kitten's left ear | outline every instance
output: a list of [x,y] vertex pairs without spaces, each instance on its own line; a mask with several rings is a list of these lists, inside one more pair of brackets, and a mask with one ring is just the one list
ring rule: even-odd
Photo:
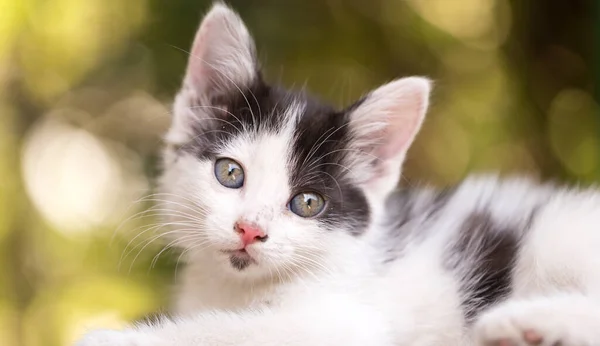
[[204,18],[195,36],[191,50],[182,88],[175,101],[173,122],[166,139],[170,144],[183,144],[194,136],[194,129],[203,128],[210,128],[210,123],[221,117],[227,116],[227,112],[217,110],[223,106],[219,99],[239,93],[246,92],[250,85],[260,79],[259,67],[256,56],[254,42],[248,30],[240,17],[231,9],[222,3],[216,2]]
[[201,94],[212,94],[227,93],[238,88],[244,88],[257,77],[258,69],[254,42],[247,28],[238,14],[224,4],[216,2],[203,20],[196,34],[190,56],[184,82]]
[[401,166],[407,152],[420,128],[423,121],[428,107],[431,83],[428,79],[419,77],[410,77],[393,81],[380,87],[372,92],[349,109],[346,113],[352,138],[350,145],[355,153],[352,157],[351,167],[356,171],[356,179],[366,185],[368,189],[384,195],[394,188],[400,178]]

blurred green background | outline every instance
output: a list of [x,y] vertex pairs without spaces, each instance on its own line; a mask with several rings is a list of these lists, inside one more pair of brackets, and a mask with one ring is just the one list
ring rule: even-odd
[[[169,123],[169,102],[179,86],[187,57],[179,48],[188,49],[202,14],[209,6],[208,0],[0,0],[0,345],[35,346],[69,345],[81,332],[94,327],[116,327],[167,306],[179,254],[169,250],[157,256],[162,246],[151,236],[133,237],[156,223],[149,194],[158,171],[159,140]],[[242,1],[230,1],[246,21],[256,39],[267,79],[289,86],[304,86],[337,105],[346,105],[366,91],[397,76],[426,75],[437,81],[430,115],[409,156],[405,173],[408,178],[442,185],[456,182],[471,171],[521,172],[544,178],[592,183],[600,179],[600,122],[595,84],[598,74],[595,41],[597,11],[594,0],[282,0]]]

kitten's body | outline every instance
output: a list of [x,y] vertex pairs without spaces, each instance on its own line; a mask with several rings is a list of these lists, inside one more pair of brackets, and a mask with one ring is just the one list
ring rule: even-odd
[[[413,188],[394,191],[404,156],[421,124],[427,105],[429,82],[415,77],[387,83],[344,111],[335,110],[304,95],[270,87],[262,82],[249,35],[237,15],[219,4],[205,18],[194,45],[185,84],[176,101],[173,126],[168,136],[163,180],[163,210],[171,211],[169,222],[175,228],[168,233],[189,255],[178,296],[175,320],[119,332],[98,332],[88,335],[80,345],[421,345],[470,345],[511,341],[515,344],[554,344],[561,341],[563,346],[600,345],[600,194],[594,191],[578,191],[541,186],[522,179],[470,178],[455,188],[441,191]],[[307,191],[321,194],[326,204],[322,211],[310,217],[302,217],[290,206],[295,197]],[[231,189],[218,180],[217,160],[231,157],[244,171],[244,184]],[[248,244],[240,241],[239,219],[266,231],[269,236]]]
[[[484,311],[491,310],[490,316],[500,315],[489,323],[491,336],[507,337],[506,324],[522,315],[534,314],[535,319],[524,321],[523,329],[538,329],[558,335],[574,321],[586,325],[582,318],[597,318],[588,330],[600,327],[600,251],[600,194],[594,191],[578,191],[537,184],[525,179],[500,179],[490,176],[468,179],[452,190],[410,188],[397,191],[388,200],[386,217],[380,226],[370,230],[366,242],[358,245],[355,256],[342,255],[333,275],[318,274],[318,281],[309,275],[301,277],[303,285],[296,281],[273,284],[269,282],[260,284],[231,280],[231,276],[207,270],[206,261],[192,261],[188,267],[178,305],[180,311],[189,313],[208,310],[226,310],[243,312],[250,306],[280,306],[284,309],[294,301],[308,304],[313,308],[302,318],[313,319],[325,315],[320,323],[326,324],[331,317],[316,308],[323,305],[320,296],[328,297],[344,294],[363,302],[367,321],[361,328],[368,330],[372,322],[381,324],[381,318],[389,323],[396,340],[402,340],[404,345],[472,345],[471,327]],[[575,331],[565,331],[565,345],[596,345],[600,338]],[[572,298],[573,309],[579,300],[589,299],[586,309],[563,314],[557,306]],[[332,317],[352,314],[356,307],[338,306]],[[528,300],[543,307],[526,311]],[[524,300],[522,305],[501,304]],[[276,328],[276,316],[271,327]],[[248,285],[256,285],[250,291]],[[587,310],[592,316],[585,316]]]

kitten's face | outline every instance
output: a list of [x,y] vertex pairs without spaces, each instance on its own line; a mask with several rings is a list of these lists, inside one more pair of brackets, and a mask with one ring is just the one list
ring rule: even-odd
[[[373,210],[378,209],[388,191],[394,187],[405,152],[419,126],[426,107],[429,85],[425,80],[413,78],[394,82],[379,89],[347,110],[338,111],[307,96],[269,86],[262,81],[254,54],[254,45],[245,27],[236,14],[222,5],[216,5],[205,18],[196,37],[184,85],[175,102],[175,117],[169,133],[162,187],[168,200],[164,205],[171,215],[172,228],[169,232],[177,244],[190,252],[201,253],[238,275],[281,275],[296,270],[312,271],[327,268],[328,257],[366,232],[373,218]],[[404,117],[401,125],[390,115],[393,111]],[[393,103],[387,99],[400,98]]]
[[[235,92],[226,99],[222,99],[219,121],[201,120],[194,138],[172,153],[164,179],[166,192],[179,196],[177,202],[186,206],[179,208],[175,205],[168,206],[194,216],[195,221],[179,218],[186,227],[193,222],[192,230],[180,231],[181,245],[187,248],[197,246],[236,271],[252,272],[261,271],[274,272],[301,267],[314,269],[316,263],[310,262],[323,258],[339,239],[345,237],[359,237],[366,229],[369,223],[370,208],[363,189],[351,179],[344,164],[346,155],[354,149],[347,146],[349,139],[346,116],[303,96],[271,88],[259,82],[245,93]],[[250,224],[260,229],[264,234],[262,239],[246,244],[235,225],[242,223]],[[184,91],[180,97],[190,97]]]

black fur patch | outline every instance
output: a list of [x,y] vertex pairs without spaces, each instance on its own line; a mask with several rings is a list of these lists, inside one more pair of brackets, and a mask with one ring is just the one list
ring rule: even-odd
[[309,101],[295,131],[294,154],[294,160],[291,164],[290,170],[293,174],[290,181],[296,192],[315,190],[327,197],[327,207],[324,213],[315,217],[321,222],[329,226],[342,227],[354,235],[361,235],[365,230],[369,221],[369,206],[363,191],[346,177],[352,168],[344,166],[344,160],[347,155],[355,154],[349,147],[350,138],[347,120],[343,113],[337,112],[330,108]]
[[237,88],[224,95],[213,97],[209,105],[201,104],[201,100],[189,100],[190,106],[197,114],[207,113],[209,116],[198,116],[197,121],[193,124],[194,138],[189,144],[185,145],[183,149],[202,159],[213,159],[218,154],[217,149],[221,144],[226,143],[241,133],[248,131],[276,131],[286,122],[283,118],[285,109],[290,105],[294,98],[294,94],[282,89],[271,87],[263,82],[258,76],[250,85],[243,87],[239,90]]
[[250,258],[241,257],[233,255],[231,255],[230,258],[230,262],[233,267],[238,270],[241,271],[248,267],[251,263],[252,262]]
[[501,301],[510,294],[514,263],[518,254],[521,233],[509,228],[500,226],[494,223],[489,213],[481,211],[474,213],[467,218],[461,228],[459,236],[450,253],[452,266],[460,273],[462,280],[463,307],[467,321],[472,321],[475,316],[482,310]]

